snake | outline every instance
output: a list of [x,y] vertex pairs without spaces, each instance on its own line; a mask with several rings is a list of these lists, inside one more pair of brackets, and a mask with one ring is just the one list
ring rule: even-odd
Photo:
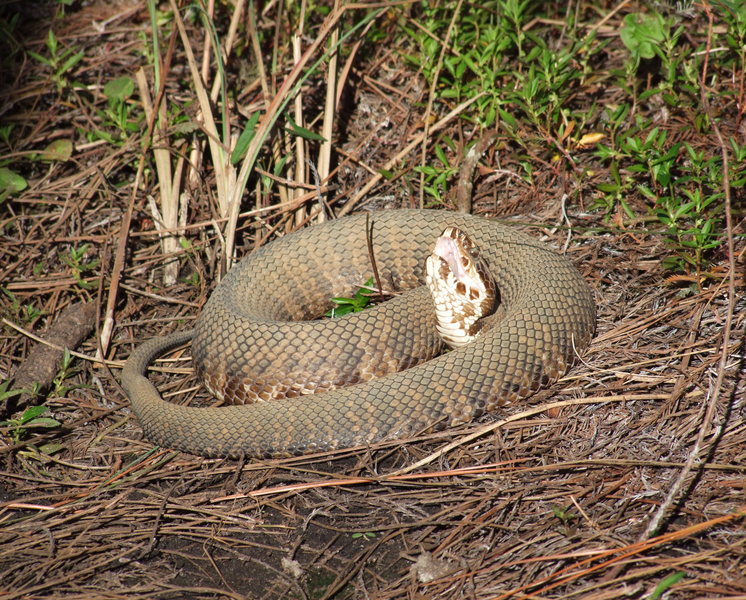
[[[596,312],[592,290],[569,260],[535,238],[492,220],[443,210],[414,210],[402,209],[352,215],[302,229],[260,247],[234,266],[216,287],[192,329],[150,339],[130,352],[120,379],[146,438],[155,445],[208,457],[277,458],[360,447],[410,438],[466,423],[510,403],[516,403],[564,375],[595,334]],[[437,238],[448,226],[460,229],[476,243],[497,287],[499,301],[472,341],[446,352],[437,330],[436,308],[425,283],[425,263]],[[228,405],[205,407],[183,406],[163,400],[145,373],[153,359],[190,341],[193,367],[209,391]],[[374,307],[336,319],[320,319],[331,308],[333,297],[352,297],[372,275],[371,254],[383,289],[394,297]]]

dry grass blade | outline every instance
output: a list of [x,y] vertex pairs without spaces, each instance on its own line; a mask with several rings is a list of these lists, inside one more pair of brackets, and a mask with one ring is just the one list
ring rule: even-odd
[[[208,94],[200,77],[196,76],[191,79],[201,108],[201,117],[204,121],[213,160],[213,167],[215,171],[217,197],[221,217],[226,217],[231,209],[231,203],[238,203],[239,195],[232,194],[233,190],[231,183],[234,179],[231,172],[233,168],[229,160],[229,152],[222,141],[212,114],[212,108]],[[169,0],[174,17],[174,21],[178,28],[191,73],[198,75],[200,71],[191,48],[191,42],[185,28],[178,6],[174,0]]]

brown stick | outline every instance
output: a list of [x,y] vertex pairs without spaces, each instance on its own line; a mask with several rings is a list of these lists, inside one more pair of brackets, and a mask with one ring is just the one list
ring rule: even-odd
[[471,214],[472,210],[472,200],[473,178],[476,167],[480,159],[497,137],[497,130],[492,130],[485,132],[482,136],[467,154],[461,169],[457,190],[457,197],[456,206],[459,213]]
[[366,238],[370,260],[379,294],[381,303],[385,302],[384,294],[382,288],[380,278],[375,259],[372,240],[373,230],[372,224],[370,221],[370,213],[366,213]]
[[[17,410],[22,410],[36,403],[44,391],[49,389],[62,364],[64,354],[63,350],[53,348],[44,344],[38,343],[27,356],[15,374],[13,389],[31,391],[34,385],[38,383],[37,394],[24,393],[19,396],[5,398],[0,404],[0,415],[8,415]],[[96,301],[68,306],[59,316],[43,337],[45,341],[70,350],[75,350],[83,341],[89,337],[96,323],[97,315]]]

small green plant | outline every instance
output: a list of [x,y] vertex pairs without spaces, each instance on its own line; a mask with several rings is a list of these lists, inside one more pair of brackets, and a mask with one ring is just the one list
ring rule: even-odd
[[[48,429],[60,426],[60,422],[53,418],[44,416],[50,409],[45,406],[31,406],[26,409],[20,417],[0,422],[0,436],[8,436],[14,445],[24,441],[33,429]],[[54,442],[49,442],[39,447],[29,444],[27,449],[19,452],[22,456],[43,462],[48,461],[48,456],[60,450],[63,446]],[[0,401],[13,396],[23,394],[37,395],[38,391],[37,384],[31,391],[23,390],[8,390],[10,379],[0,383]]]
[[47,314],[47,311],[40,310],[32,305],[22,305],[16,296],[6,288],[0,286],[0,290],[11,300],[11,311],[15,317],[19,318],[23,324],[28,324],[32,323],[39,318]]
[[[411,38],[414,51],[404,57],[416,66],[434,86],[436,98],[444,103],[475,100],[468,114],[484,129],[497,126],[517,144],[525,148],[539,144],[552,147],[570,131],[575,130],[578,137],[582,136],[584,125],[594,120],[596,105],[578,107],[571,104],[583,82],[594,72],[591,62],[610,41],[597,41],[595,31],[559,46],[547,42],[544,37],[524,29],[531,6],[527,0],[499,0],[495,12],[478,7],[458,15],[448,42],[449,51],[443,54],[442,69],[435,70],[442,50],[441,42],[450,25],[455,3],[440,3],[422,8],[421,26],[415,29],[404,26],[405,33]],[[447,194],[447,184],[458,168],[447,161],[445,147],[434,146],[438,161],[415,169],[425,175],[424,191],[437,203],[442,204]],[[533,185],[533,164],[519,156],[520,175],[529,185]]]
[[[444,150],[441,145],[436,145],[435,148],[436,155],[442,166],[435,165],[437,164],[417,166],[413,170],[425,174],[425,181],[424,190],[433,201],[427,206],[437,205],[445,203],[447,192],[447,188],[448,180],[456,174],[458,170],[455,166],[450,165]],[[444,136],[443,140],[453,152],[455,149],[455,144],[448,136]]]
[[[722,159],[718,156],[707,158],[704,150],[698,151],[688,143],[680,142],[668,146],[666,132],[656,127],[649,132],[643,141],[640,136],[629,134],[620,141],[617,150],[599,144],[597,156],[611,162],[610,172],[614,182],[596,186],[604,195],[598,199],[596,206],[604,205],[609,214],[614,203],[619,203],[629,218],[636,217],[623,198],[635,189],[651,203],[650,211],[666,229],[666,243],[675,253],[662,261],[663,267],[686,272],[694,270],[700,275],[708,266],[707,255],[722,244],[721,219],[723,192],[716,191],[722,189]],[[736,160],[731,175],[731,181],[741,181],[744,171],[742,160]],[[732,141],[731,145],[736,158],[746,159],[746,147],[742,148]],[[620,176],[620,165],[626,163],[625,176]],[[638,123],[641,130],[646,123]]]
[[324,315],[331,318],[341,317],[351,313],[361,312],[367,307],[370,302],[370,296],[366,295],[374,285],[374,280],[371,276],[356,293],[354,298],[336,297],[331,300],[337,305]]
[[86,290],[92,289],[91,285],[82,278],[84,274],[97,268],[100,263],[100,259],[94,259],[89,261],[85,261],[86,255],[90,244],[85,244],[78,248],[71,248],[68,254],[64,255],[60,255],[60,259],[70,268],[78,286]]
[[[33,406],[26,409],[18,419],[13,419],[0,422],[0,428],[4,429],[5,433],[9,433],[14,444],[17,444],[24,440],[31,430],[41,428],[53,428],[61,425],[55,418],[41,416],[49,411],[49,408],[45,406]],[[10,392],[6,391],[10,380],[0,383],[0,398],[4,398],[11,394],[19,393],[24,393],[24,390],[14,390]]]
[[[20,389],[8,390],[11,380],[7,380],[0,383],[0,403],[4,402],[6,399],[10,398],[26,393],[31,393],[26,390]],[[11,421],[0,421],[0,427],[8,426],[6,425]],[[36,389],[32,391],[35,393]]]
[[370,540],[375,539],[376,535],[375,533],[371,532],[366,532],[362,533],[358,532],[351,535],[352,539],[361,539]]
[[10,135],[15,124],[8,124],[0,127],[0,140],[10,147],[11,146],[10,139]]
[[75,388],[76,386],[64,384],[65,382],[78,372],[81,369],[72,367],[72,357],[68,348],[64,347],[63,358],[61,367],[53,381],[56,396],[60,397],[64,397],[70,390]]
[[188,277],[182,278],[182,281],[187,284],[193,286],[199,286],[200,282],[200,278],[199,273],[195,272],[194,272]]
[[48,313],[46,311],[42,311],[31,305],[26,305],[21,312],[21,317],[23,321],[27,323],[31,323]]
[[114,135],[102,130],[96,130],[96,136],[110,143],[120,145],[133,133],[139,131],[138,124],[131,120],[130,107],[127,101],[134,92],[134,82],[131,78],[124,76],[108,82],[104,87],[104,94],[107,98],[108,106],[104,111],[98,110],[97,112],[104,125],[115,128],[118,132]]
[[548,47],[544,41],[539,38],[534,39],[535,46],[527,56],[528,70],[523,74],[517,73],[518,84],[508,96],[510,102],[520,107],[540,132],[545,132],[555,137],[561,137],[558,129],[574,118],[586,122],[595,111],[595,106],[573,115],[566,105],[568,100],[575,92],[577,83],[585,77],[584,71],[580,69],[579,57],[583,55],[585,62],[603,47],[594,43],[596,35],[592,34],[572,45],[556,52]]
[[677,252],[677,256],[667,257],[663,262],[664,267],[685,271],[694,268],[700,275],[702,269],[706,267],[705,253],[721,245],[724,241],[719,233],[720,220],[718,211],[712,210],[710,206],[724,197],[722,193],[711,194],[703,199],[700,189],[692,191],[682,190],[688,201],[682,201],[678,198],[673,198],[662,207],[654,211],[659,220],[668,227],[669,236],[668,243]]
[[590,206],[591,210],[599,208],[603,208],[606,213],[606,220],[610,218],[614,206],[617,205],[621,206],[629,218],[634,218],[635,215],[626,202],[625,197],[628,191],[634,187],[634,179],[625,177],[623,182],[620,175],[617,161],[612,159],[610,170],[610,174],[613,180],[612,183],[597,184],[597,189],[604,194],[597,197],[594,203]]
[[84,52],[73,53],[73,49],[69,48],[61,52],[56,37],[50,28],[47,39],[46,45],[50,55],[49,59],[36,53],[29,51],[30,56],[50,68],[52,72],[52,78],[60,92],[70,85],[68,78],[68,74],[83,58]]
[[0,170],[0,205],[10,197],[23,190],[27,187],[27,183],[25,179],[8,168],[2,167]]
[[560,520],[563,526],[562,531],[565,536],[570,537],[576,533],[576,527],[571,522],[579,517],[571,513],[569,509],[564,509],[553,505],[552,510],[555,517]]
[[[328,589],[336,580],[335,575],[325,570],[317,570],[315,569],[310,571],[306,580],[306,584],[308,591],[308,597],[312,600],[320,600]],[[348,597],[341,594],[340,594],[340,597]]]
[[652,59],[656,54],[656,50],[665,39],[666,35],[667,24],[661,14],[657,13],[650,14],[642,13],[626,14],[620,33],[622,41],[631,53],[634,60],[638,63],[641,58]]
[[16,10],[10,10],[10,18],[6,18],[4,10],[0,8],[0,44],[4,45],[9,50],[6,55],[2,58],[4,64],[10,64],[11,60],[18,51],[22,48],[22,44],[17,40],[14,34],[21,12]]

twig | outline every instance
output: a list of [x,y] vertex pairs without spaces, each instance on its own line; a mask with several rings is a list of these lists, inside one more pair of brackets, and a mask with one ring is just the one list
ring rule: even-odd
[[473,180],[475,170],[478,163],[481,158],[497,137],[497,130],[491,130],[484,133],[474,146],[472,146],[463,162],[458,183],[456,205],[458,213],[471,214],[472,210],[472,202]]
[[[119,284],[123,269],[134,205],[139,191],[145,164],[145,155],[141,154],[138,168],[131,194],[122,222],[117,250],[111,276],[111,284],[107,301],[107,305],[100,337],[100,353],[98,357],[102,363],[107,351],[114,324],[114,314]],[[156,110],[148,121],[148,128],[144,138],[152,143],[152,136],[156,121]],[[164,74],[168,69],[172,58],[175,41],[172,35],[164,65]],[[161,78],[160,87],[154,103],[156,107],[161,105],[165,88],[166,76]]]
[[162,302],[169,304],[177,304],[197,308],[201,307],[200,303],[196,303],[164,296],[141,290],[135,287],[120,283],[120,287],[130,292]]
[[[336,114],[337,82],[337,73],[339,54],[339,50],[335,49],[329,57],[326,95],[322,129],[322,135],[324,139],[319,150],[318,167],[320,174],[313,171],[319,187],[319,176],[324,182],[328,180],[331,162],[333,128]],[[320,217],[330,218],[330,212],[325,198],[320,195],[319,201],[325,209],[320,214],[319,221],[325,220]],[[339,25],[331,32],[330,45],[333,49],[339,41]],[[340,12],[340,0],[334,0],[334,12]]]
[[[219,140],[218,130],[212,114],[212,108],[209,96],[199,75],[200,71],[196,62],[182,18],[175,0],[169,0],[173,13],[174,21],[179,31],[186,58],[193,75],[192,79],[200,106],[201,116],[204,120],[205,130],[210,133],[208,140],[212,156],[216,182],[216,188],[221,215],[221,217],[226,217],[231,207],[230,203],[236,201],[231,195],[229,187],[229,175],[231,167],[227,154]],[[154,105],[160,106],[160,97]],[[165,76],[160,84],[165,85]],[[228,139],[224,139],[222,143],[227,143]]]
[[[248,148],[238,177],[234,194],[239,195],[244,188],[257,157],[260,148],[282,109],[286,104],[293,87],[297,86],[298,79],[303,80],[302,71],[307,63],[330,33],[349,7],[345,5],[340,12],[332,13],[325,21],[314,42],[303,55],[299,63],[295,65],[284,81],[280,89],[273,99],[262,120]],[[240,202],[232,200],[226,236],[226,245],[230,254],[227,256],[229,266],[232,266],[232,249],[235,236],[239,206]],[[371,20],[378,14],[374,11],[371,15]]]
[[370,221],[370,215],[369,211],[366,215],[366,239],[369,256],[381,302],[385,302],[385,300],[377,267],[374,253],[372,235],[373,237],[373,225]]
[[320,220],[330,220],[334,219],[334,214],[322,194],[321,190],[319,173],[315,165],[311,159],[307,157],[306,162],[310,169],[314,178],[315,187],[319,204],[322,209],[319,216],[324,216],[325,218]]
[[463,446],[476,439],[494,431],[509,423],[527,418],[534,415],[564,407],[589,404],[595,404],[609,402],[625,402],[637,400],[668,399],[669,394],[652,394],[632,395],[626,394],[610,397],[600,396],[556,402],[541,405],[535,408],[512,415],[504,419],[476,428],[473,432],[454,441],[426,457],[406,467],[396,471],[397,476],[420,468],[438,459],[457,447]]
[[[5,318],[1,319],[4,324],[38,343],[59,351],[64,351],[65,348],[57,344],[52,343],[24,329]],[[70,355],[91,362],[104,362],[109,365],[120,368],[124,366],[124,361],[101,360],[99,357],[93,357],[68,349]]]

